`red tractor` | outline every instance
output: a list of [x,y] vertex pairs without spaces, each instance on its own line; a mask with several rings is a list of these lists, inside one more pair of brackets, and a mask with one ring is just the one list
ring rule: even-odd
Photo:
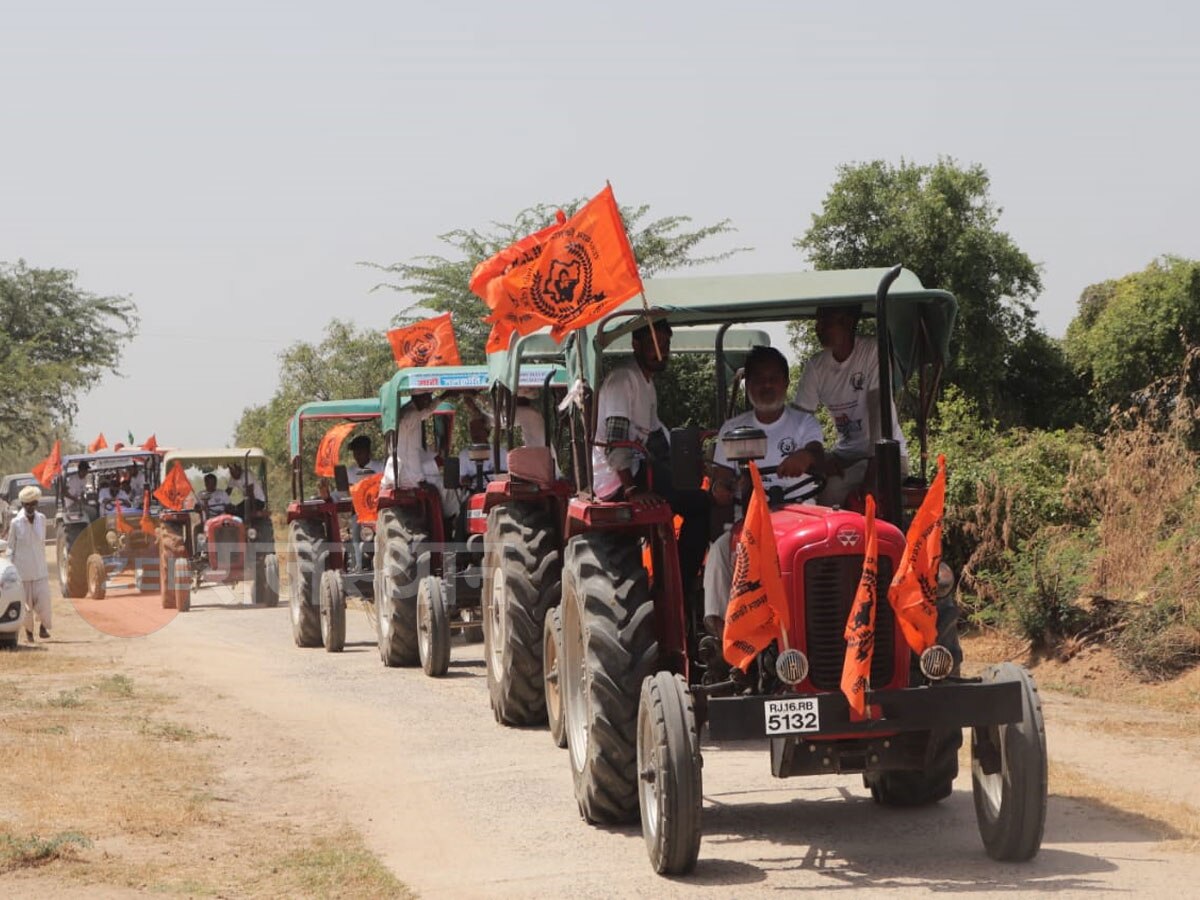
[[[822,773],[860,774],[875,800],[890,807],[932,803],[950,795],[963,728],[971,728],[972,775],[978,824],[988,855],[1001,860],[1029,860],[1040,847],[1046,808],[1045,738],[1036,686],[1025,670],[1005,663],[974,679],[956,676],[949,650],[938,644],[917,660],[885,602],[879,602],[866,721],[854,721],[839,685],[846,644],[843,634],[863,564],[863,517],[854,511],[780,503],[770,514],[794,630],[789,648],[774,643],[755,658],[744,675],[703,678],[693,596],[685,598],[670,508],[600,501],[590,491],[589,452],[598,437],[593,387],[600,384],[600,355],[616,338],[646,322],[641,310],[632,304],[572,336],[567,355],[572,379],[571,442],[580,492],[568,501],[563,529],[561,682],[570,762],[580,811],[590,823],[621,823],[640,816],[651,863],[660,874],[690,872],[698,856],[701,832],[701,734],[711,743],[769,739],[772,773],[778,777]],[[719,399],[724,397],[722,332],[733,323],[787,322],[814,316],[818,307],[857,307],[876,320],[879,354],[880,434],[891,434],[891,380],[920,371],[921,469],[925,476],[925,421],[947,351],[957,304],[950,294],[924,288],[914,274],[897,269],[695,279],[662,279],[646,289],[661,306],[651,314],[676,326],[721,325],[716,347]],[[881,439],[875,446],[880,582],[886,586],[905,548],[900,453],[895,441]],[[676,489],[701,483],[700,434],[672,434],[671,465]],[[944,631],[953,630],[953,615],[946,615]]]

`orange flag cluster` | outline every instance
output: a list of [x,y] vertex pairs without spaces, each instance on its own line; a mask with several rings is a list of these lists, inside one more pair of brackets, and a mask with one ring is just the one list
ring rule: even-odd
[[487,345],[488,353],[507,349],[514,333],[524,335],[550,325],[552,336],[559,341],[568,332],[597,320],[643,290],[636,261],[610,185],[568,219],[559,211],[556,222],[514,244],[476,266],[469,283],[471,291],[484,300],[492,314],[485,320],[493,326]]
[[862,574],[844,631],[846,650],[841,681],[841,687],[852,712],[852,720],[862,720],[866,714],[866,692],[869,687],[875,637],[875,627],[878,593],[878,557],[874,499],[869,493],[866,498],[865,517],[865,550]]
[[61,449],[61,442],[56,440],[48,456],[32,469],[32,473],[43,488],[50,488],[54,480],[62,472]]
[[787,633],[791,630],[790,613],[782,579],[768,502],[757,467],[752,462],[749,466],[753,489],[738,542],[734,549],[732,583],[723,642],[724,657],[730,665],[745,671],[757,655],[774,640],[779,640],[781,647],[787,647]]
[[442,315],[410,325],[390,330],[387,335],[398,368],[459,365],[461,361],[452,326],[452,313]]
[[340,448],[346,436],[356,428],[357,422],[345,422],[337,425],[329,429],[322,438],[318,447],[315,464],[315,474],[322,477],[333,477],[336,464],[340,454]]
[[176,511],[181,510],[188,498],[192,493],[192,488],[181,463],[176,461],[159,487],[155,490],[154,495],[162,505]]
[[907,533],[905,553],[889,588],[888,599],[896,614],[902,631],[911,649],[919,655],[937,641],[937,577],[942,555],[942,535],[946,479],[945,458],[939,454],[936,475]]
[[115,530],[120,533],[131,533],[135,530],[124,518],[120,502],[115,503]]
[[359,523],[373,522],[377,519],[378,499],[383,475],[379,473],[364,478],[352,485],[350,491],[353,507]]

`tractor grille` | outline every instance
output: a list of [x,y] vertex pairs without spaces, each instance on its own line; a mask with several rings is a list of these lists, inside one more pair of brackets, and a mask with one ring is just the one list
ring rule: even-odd
[[[846,648],[844,631],[862,571],[863,555],[816,558],[807,561],[804,568],[804,612],[811,683],[816,687],[825,690],[839,690]],[[892,579],[892,560],[880,555],[878,578],[880,588],[876,612],[875,645],[871,671],[871,684],[874,689],[886,686],[891,680],[894,667],[894,615],[886,597],[886,587]]]

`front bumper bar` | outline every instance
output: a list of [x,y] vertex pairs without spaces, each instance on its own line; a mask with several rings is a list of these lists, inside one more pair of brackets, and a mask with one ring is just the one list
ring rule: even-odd
[[1012,723],[1023,719],[1022,686],[1017,680],[984,682],[963,680],[911,688],[870,691],[866,700],[874,717],[864,721],[852,722],[846,698],[840,693],[799,694],[785,693],[767,696],[716,697],[698,698],[698,714],[706,720],[708,739],[715,742],[765,739],[765,704],[767,700],[816,696],[819,713],[819,729],[797,735],[809,739],[822,736],[852,737],[946,728],[978,727]]

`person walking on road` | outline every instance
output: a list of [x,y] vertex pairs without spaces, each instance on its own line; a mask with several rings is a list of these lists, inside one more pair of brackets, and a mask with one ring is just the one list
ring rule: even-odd
[[49,640],[52,614],[47,564],[45,556],[46,518],[37,508],[42,493],[38,487],[31,485],[20,490],[19,500],[24,512],[13,519],[8,536],[8,554],[19,574],[23,585],[25,601],[25,633],[30,644],[34,642],[33,630],[35,615],[39,621],[39,638]]

